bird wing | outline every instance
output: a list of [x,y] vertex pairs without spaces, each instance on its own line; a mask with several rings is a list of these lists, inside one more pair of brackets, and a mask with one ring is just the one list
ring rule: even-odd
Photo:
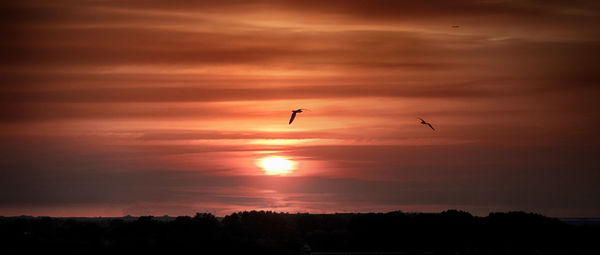
[[425,123],[433,130],[435,130],[431,124],[429,123]]
[[423,119],[419,117],[418,119],[422,121],[425,121]]
[[289,121],[289,124],[291,124],[295,118],[296,116],[296,112],[293,112]]

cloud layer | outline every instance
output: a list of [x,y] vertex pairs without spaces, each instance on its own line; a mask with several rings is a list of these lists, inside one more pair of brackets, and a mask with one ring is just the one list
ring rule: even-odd
[[[0,29],[5,38],[0,43],[0,214],[72,215],[181,214],[208,211],[219,214],[252,209],[311,212],[404,210],[429,211],[458,208],[484,214],[492,210],[528,210],[556,216],[599,216],[600,206],[590,198],[599,196],[600,189],[589,180],[598,180],[598,163],[594,159],[600,141],[594,130],[599,124],[599,75],[596,70],[600,63],[600,5],[593,1],[391,1],[262,1],[91,1],[35,1],[2,3]],[[289,176],[265,176],[255,162],[269,155],[287,156],[298,163],[299,168]],[[312,109],[299,115],[293,125],[287,125],[291,109]],[[419,125],[417,116],[431,121],[438,131],[433,132]]]

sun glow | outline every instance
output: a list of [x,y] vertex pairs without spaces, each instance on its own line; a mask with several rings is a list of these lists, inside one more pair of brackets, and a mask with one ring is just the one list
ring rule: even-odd
[[296,167],[297,163],[284,157],[272,156],[260,159],[258,165],[265,170],[265,174],[270,175],[286,175],[291,173]]

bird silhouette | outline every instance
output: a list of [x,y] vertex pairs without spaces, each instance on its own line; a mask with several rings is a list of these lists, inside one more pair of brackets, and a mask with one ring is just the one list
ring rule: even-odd
[[457,25],[454,25],[450,27],[454,28],[459,28],[461,26]]
[[306,110],[308,109],[298,109],[296,110],[292,110],[292,114],[290,120],[289,119],[289,124],[291,124],[294,120],[296,116],[297,113],[301,113],[304,111],[302,110]]
[[434,127],[432,125],[421,118],[417,118],[421,120],[421,121],[420,123],[424,125],[428,125],[431,129],[435,131]]

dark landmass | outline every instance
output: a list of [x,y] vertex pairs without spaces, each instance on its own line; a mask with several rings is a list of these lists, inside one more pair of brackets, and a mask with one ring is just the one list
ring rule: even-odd
[[165,216],[155,217],[82,218],[18,217],[0,217],[1,250],[3,254],[57,253],[62,254],[227,254],[434,254],[600,254],[600,226],[598,219],[555,219],[536,214],[520,212],[492,213],[485,217],[476,217],[466,212],[451,210],[440,213],[405,213],[401,212],[346,214],[294,214],[257,211],[235,213],[221,218],[208,214],[198,214],[193,217],[186,216],[174,217]]

